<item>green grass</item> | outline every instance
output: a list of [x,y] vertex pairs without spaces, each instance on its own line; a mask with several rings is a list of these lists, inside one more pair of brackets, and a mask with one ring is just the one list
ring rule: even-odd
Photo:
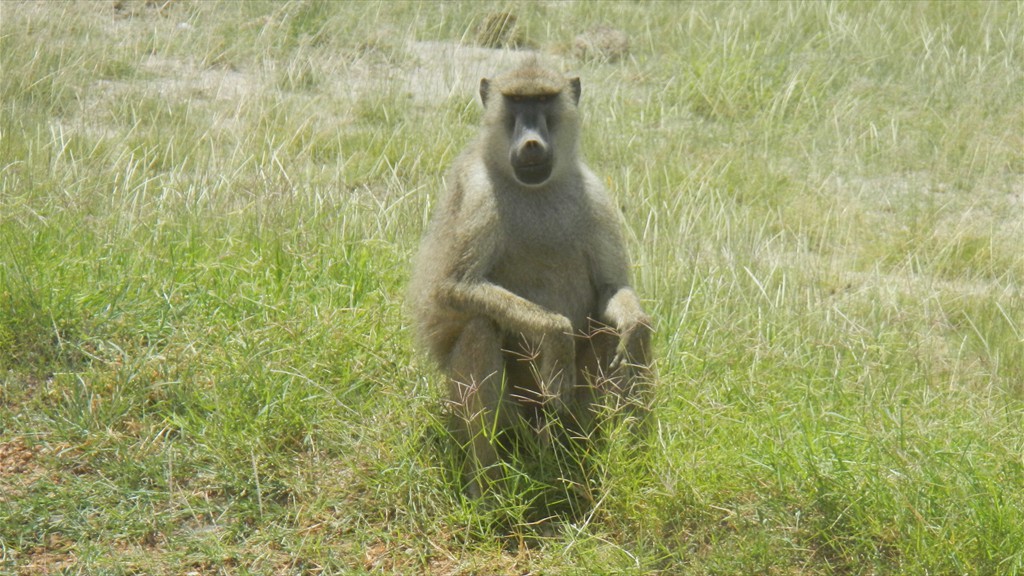
[[[1020,2],[810,3],[481,3],[182,2],[0,4],[0,571],[29,574],[541,573],[546,574],[1024,574],[1024,111],[1024,21]],[[410,261],[447,166],[473,133],[480,115],[474,87],[481,53],[441,58],[437,47],[471,41],[488,10],[514,11],[527,44],[561,56],[583,79],[584,153],[624,208],[639,290],[656,321],[657,399],[650,434],[611,430],[607,446],[589,455],[594,507],[543,525],[546,474],[517,474],[518,487],[490,506],[465,499],[458,490],[457,453],[445,434],[441,376],[413,349],[402,302]],[[574,62],[572,37],[604,23],[628,33],[632,53],[619,63]]]

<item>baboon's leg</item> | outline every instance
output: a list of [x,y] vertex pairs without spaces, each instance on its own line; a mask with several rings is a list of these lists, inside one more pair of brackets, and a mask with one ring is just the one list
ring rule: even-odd
[[572,397],[570,410],[562,419],[568,419],[574,430],[587,436],[593,431],[596,412],[604,395],[611,384],[609,380],[611,375],[608,367],[614,356],[618,339],[610,329],[605,327],[601,329],[593,329],[577,341],[576,356],[577,384]]
[[499,430],[504,406],[503,373],[504,364],[499,333],[491,320],[480,317],[470,321],[460,335],[452,351],[450,366],[449,397],[454,406],[457,423],[463,436],[459,440],[464,443],[469,452],[464,472],[471,497],[478,497],[486,492],[486,484],[499,480],[501,476],[493,435]]

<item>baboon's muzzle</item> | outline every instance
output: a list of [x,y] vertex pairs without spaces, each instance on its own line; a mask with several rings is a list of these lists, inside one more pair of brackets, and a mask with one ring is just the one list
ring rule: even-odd
[[546,181],[550,176],[553,170],[554,158],[548,137],[548,133],[545,118],[541,115],[534,116],[524,115],[516,119],[510,155],[510,160],[516,179],[527,185],[539,185]]

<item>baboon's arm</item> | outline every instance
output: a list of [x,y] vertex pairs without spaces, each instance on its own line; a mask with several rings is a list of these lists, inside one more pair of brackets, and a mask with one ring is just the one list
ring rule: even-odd
[[589,228],[592,232],[586,244],[590,251],[592,282],[598,295],[597,319],[621,331],[640,321],[646,321],[638,296],[630,286],[629,259],[621,231],[623,227],[621,217],[602,188],[597,188],[592,197],[592,206],[594,222]]
[[552,312],[501,287],[485,280],[476,281],[446,281],[438,287],[438,300],[445,305],[457,311],[471,315],[480,315],[490,318],[505,332],[523,335],[533,339],[539,339],[549,334],[571,334],[572,328],[570,320],[563,315]]
[[621,217],[604,194],[595,197],[594,209],[596,224],[591,228],[601,232],[590,240],[594,284],[598,294],[598,320],[614,328],[620,338],[613,364],[636,361],[646,357],[646,349],[651,330],[651,319],[644,313],[639,297],[629,283],[629,259],[621,232]]

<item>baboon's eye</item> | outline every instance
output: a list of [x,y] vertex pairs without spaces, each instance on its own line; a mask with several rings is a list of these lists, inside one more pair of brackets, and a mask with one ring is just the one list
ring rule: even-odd
[[547,101],[550,100],[551,96],[547,94],[541,94],[543,95],[538,95],[536,98],[537,101],[542,103]]
[[514,102],[518,102],[516,103],[522,102],[524,98],[522,96],[518,95],[513,95],[508,97]]

